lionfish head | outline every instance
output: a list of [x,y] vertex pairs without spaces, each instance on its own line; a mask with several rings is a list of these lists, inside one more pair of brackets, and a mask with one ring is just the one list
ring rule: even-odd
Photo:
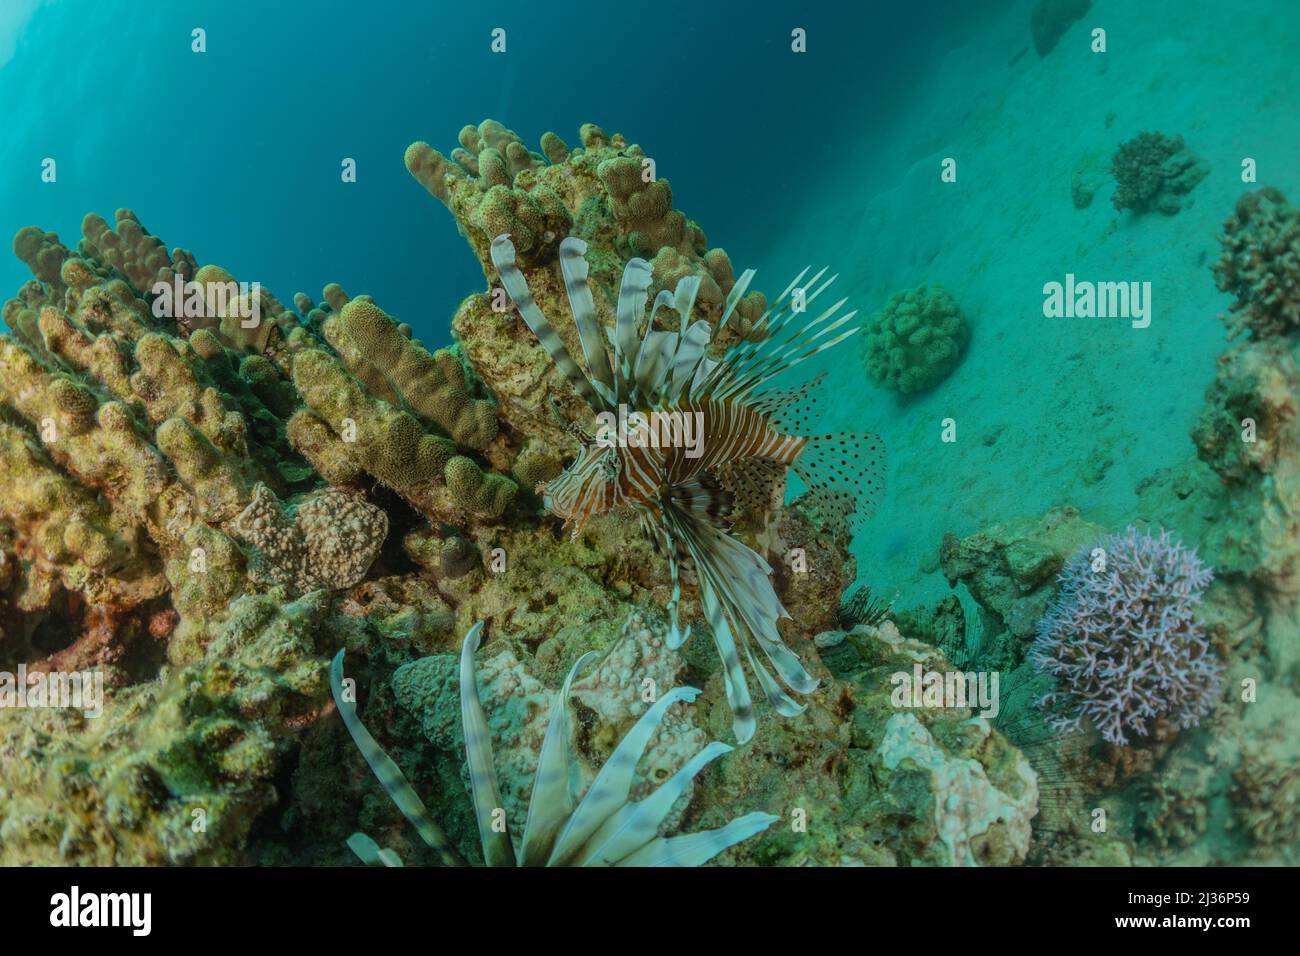
[[564,520],[566,528],[572,525],[575,536],[589,517],[608,511],[615,501],[621,462],[618,448],[584,443],[576,460],[556,478],[537,486],[545,507]]

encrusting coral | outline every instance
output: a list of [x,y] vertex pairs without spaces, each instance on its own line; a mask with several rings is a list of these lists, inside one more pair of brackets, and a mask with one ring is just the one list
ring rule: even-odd
[[867,370],[875,382],[885,388],[905,394],[922,391],[933,387],[955,368],[968,341],[970,333],[966,320],[952,295],[938,285],[922,286],[894,294],[864,325],[863,357]]
[[1161,133],[1144,132],[1121,145],[1111,160],[1111,170],[1117,184],[1111,200],[1117,210],[1132,209],[1137,212],[1158,211],[1166,215],[1176,214],[1184,204],[1183,197],[1208,174],[1208,169],[1186,148],[1182,136],[1169,137]]
[[339,590],[351,587],[365,576],[388,534],[388,514],[357,496],[333,489],[309,495],[288,511],[266,485],[260,484],[254,489],[252,501],[234,522],[237,534],[255,548],[253,575],[272,584],[284,584],[296,593],[318,590]]

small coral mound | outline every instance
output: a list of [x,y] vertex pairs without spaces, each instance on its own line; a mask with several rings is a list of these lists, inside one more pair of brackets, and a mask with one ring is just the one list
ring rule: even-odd
[[1050,712],[1049,724],[1056,731],[1080,730],[1086,721],[1114,745],[1127,746],[1129,733],[1145,738],[1154,728],[1147,722],[1166,717],[1182,728],[1194,727],[1213,709],[1223,671],[1193,613],[1213,575],[1192,550],[1175,542],[1167,531],[1156,537],[1130,526],[1123,534],[1107,536],[1094,547],[1081,550],[1060,572],[1061,592],[1042,619],[1029,657],[1038,670],[1057,679],[1057,689],[1043,696],[1038,703]]
[[1230,308],[1233,318],[1228,319],[1231,336],[1248,331],[1252,338],[1282,337],[1300,330],[1300,210],[1291,207],[1282,193],[1274,188],[1267,187],[1241,196],[1220,238],[1224,250],[1213,270],[1218,289],[1236,296]]
[[864,361],[873,380],[884,387],[904,394],[922,391],[933,387],[955,368],[969,339],[969,328],[961,311],[952,295],[938,285],[922,286],[897,293],[865,324]]
[[1040,58],[1048,55],[1056,46],[1060,39],[1074,23],[1085,15],[1091,7],[1091,0],[1038,0],[1030,14],[1030,24],[1035,46]]
[[1122,143],[1112,159],[1111,170],[1117,184],[1111,203],[1119,210],[1132,209],[1136,212],[1158,211],[1166,215],[1176,214],[1182,207],[1181,197],[1190,192],[1207,174],[1206,167],[1186,148],[1182,136],[1168,137],[1161,133],[1142,132],[1135,139]]
[[252,501],[236,521],[236,532],[255,548],[252,569],[255,577],[272,584],[283,584],[300,593],[321,589],[339,590],[353,586],[364,577],[387,537],[388,515],[359,496],[332,488],[309,496],[289,512],[265,484],[256,485]]

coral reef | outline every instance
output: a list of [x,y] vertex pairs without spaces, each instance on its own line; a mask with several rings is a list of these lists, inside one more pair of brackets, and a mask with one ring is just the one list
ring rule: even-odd
[[1127,745],[1130,734],[1147,737],[1162,717],[1183,728],[1194,727],[1216,704],[1223,672],[1194,613],[1213,574],[1192,551],[1175,542],[1167,531],[1157,537],[1130,526],[1125,533],[1109,536],[1078,553],[1060,573],[1060,595],[1041,620],[1030,656],[1037,669],[1056,678],[1058,689],[1044,696],[1043,706],[1053,712],[1052,725],[1057,730],[1079,730],[1086,724],[1097,729],[1105,740],[1116,745]]
[[893,295],[882,309],[873,314],[864,326],[863,359],[873,381],[885,388],[905,394],[922,391],[933,387],[955,369],[970,336],[966,320],[952,295],[938,285],[923,285]]
[[[671,593],[668,563],[627,521],[592,519],[577,538],[561,537],[531,489],[558,474],[575,443],[550,410],[576,418],[566,384],[514,312],[494,307],[495,289],[472,293],[455,313],[453,346],[429,351],[375,301],[326,284],[319,301],[299,292],[290,308],[179,248],[170,252],[124,209],[114,225],[88,216],[76,250],[37,228],[21,231],[14,248],[35,275],[4,307],[0,357],[0,660],[38,672],[79,668],[104,675],[103,717],[36,708],[0,711],[3,810],[0,855],[19,863],[344,863],[357,828],[374,836],[351,846],[374,861],[435,862],[439,852],[404,833],[400,813],[364,776],[326,694],[327,662],[343,647],[362,687],[365,723],[429,806],[463,859],[476,855],[477,823],[466,793],[454,661],[471,622],[486,621],[478,676],[507,818],[522,829],[537,759],[564,675],[588,651],[601,657],[571,685],[573,771],[584,787],[659,695],[688,681],[701,689],[693,708],[668,707],[628,793],[642,801],[726,727],[729,710],[718,662],[696,643],[675,654],[664,645],[664,622],[634,612],[664,606]],[[790,820],[796,806],[811,810],[809,830],[778,824],[717,856],[716,863],[950,862],[953,852],[938,838],[932,792],[912,784],[913,761],[882,765],[888,691],[834,678],[819,663],[813,637],[828,630],[855,568],[843,541],[820,529],[804,505],[783,506],[779,494],[744,516],[744,534],[770,565],[784,607],[781,635],[825,680],[808,715],[698,774],[662,820],[681,833],[723,828],[749,793],[764,794],[760,812]],[[407,153],[412,172],[450,207],[490,276],[489,238],[508,228],[539,306],[559,318],[569,315],[554,253],[566,235],[585,238],[598,319],[611,327],[623,262],[639,249],[650,258],[653,294],[698,280],[695,313],[713,325],[716,353],[751,334],[767,300],[750,290],[720,333],[716,329],[737,279],[726,255],[672,204],[668,183],[642,177],[644,150],[589,125],[574,150],[549,134],[535,154],[497,123],[468,128],[450,161],[417,146]],[[1010,795],[1020,757],[995,731],[981,736],[921,715],[945,762],[974,760],[995,790]],[[837,837],[838,822],[879,795],[876,780],[895,781],[889,824],[864,823],[847,843]],[[1022,847],[995,823],[964,842],[979,862],[1018,861]],[[697,586],[687,575],[679,608],[686,622],[702,619]],[[577,350],[577,327],[561,320],[555,331]],[[915,813],[919,822],[904,840],[890,834]],[[807,570],[784,561],[793,548],[806,555]]]
[[[640,147],[588,125],[573,150],[549,133],[534,152],[498,123],[467,127],[450,159],[419,143],[407,150],[408,169],[450,209],[490,279],[455,310],[453,347],[429,351],[373,300],[327,284],[318,303],[300,292],[288,311],[265,290],[255,295],[265,323],[245,329],[241,294],[193,311],[157,315],[154,283],[234,283],[234,277],[150,236],[131,213],[87,218],[75,250],[38,228],[20,231],[14,249],[35,277],[4,305],[0,355],[0,662],[37,673],[83,670],[104,676],[103,716],[39,707],[0,710],[0,862],[30,864],[388,863],[475,859],[483,848],[460,714],[462,635],[482,620],[476,694],[507,827],[522,836],[548,730],[564,718],[578,801],[651,708],[674,687],[699,687],[692,706],[668,705],[632,769],[628,801],[647,801],[731,722],[722,670],[700,641],[670,651],[658,613],[672,594],[667,562],[624,520],[594,518],[572,539],[545,515],[532,489],[560,471],[577,444],[555,417],[581,421],[581,403],[491,281],[490,238],[509,230],[529,286],[572,355],[582,352],[555,255],[564,237],[586,240],[595,311],[612,328],[620,271],[631,254],[650,259],[653,296],[698,278],[697,310],[715,327],[736,280],[730,263],[680,211]],[[1222,700],[1197,729],[1148,715],[1145,737],[1124,724],[1127,746],[1049,729],[1031,702],[1044,688],[1029,656],[1063,571],[1087,582],[1071,559],[1104,535],[1099,516],[1064,508],[943,540],[938,562],[955,593],[935,607],[900,610],[849,589],[856,570],[843,540],[821,526],[810,501],[753,508],[739,528],[770,566],[782,605],[781,635],[820,683],[801,716],[763,722],[751,743],[704,768],[672,796],[657,833],[720,830],[743,808],[778,820],[714,857],[714,865],[960,865],[1296,862],[1295,763],[1289,734],[1297,700],[1300,504],[1293,212],[1273,190],[1260,190],[1230,218],[1216,280],[1234,297],[1232,331],[1250,333],[1221,356],[1186,462],[1138,485],[1135,520],[1175,529],[1216,571],[1180,633],[1224,669]],[[329,700],[327,663],[343,648],[361,697],[355,713],[438,825],[444,840],[430,846],[370,776]],[[1002,713],[980,718],[971,707],[898,707],[890,681],[916,667],[1000,672]],[[749,291],[714,347],[749,336],[767,301]],[[699,591],[687,576],[679,609],[685,623],[701,622]],[[958,321],[948,367],[957,361],[967,333]],[[597,653],[563,693],[565,678],[589,652]],[[1103,834],[1090,826],[1098,808],[1112,821]]]
[[1061,38],[1073,24],[1087,14],[1091,7],[1091,0],[1037,0],[1030,13],[1030,26],[1036,50],[1041,58],[1047,56],[1056,46]]
[[1230,307],[1231,318],[1226,317],[1232,337],[1247,331],[1252,338],[1282,337],[1300,331],[1300,210],[1292,208],[1279,190],[1268,187],[1241,196],[1220,237],[1223,249],[1214,269],[1214,278],[1219,289],[1236,297]]
[[57,865],[238,864],[245,861],[245,845],[258,819],[277,804],[276,779],[293,750],[297,730],[317,716],[328,698],[323,652],[360,630],[358,622],[332,616],[327,598],[319,593],[292,603],[274,593],[237,598],[199,661],[160,674],[158,679],[108,694],[100,717],[66,709],[9,710],[0,721],[0,863],[7,865]]
[[1209,173],[1204,165],[1187,149],[1181,136],[1169,137],[1161,133],[1142,132],[1137,137],[1120,145],[1111,162],[1111,171],[1116,181],[1116,187],[1111,201],[1117,210],[1132,209],[1136,212],[1158,211],[1166,215],[1176,214],[1185,203],[1183,197]]

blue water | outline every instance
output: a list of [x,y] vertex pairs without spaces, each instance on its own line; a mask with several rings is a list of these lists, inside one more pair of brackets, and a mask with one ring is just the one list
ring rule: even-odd
[[[37,224],[75,246],[82,216],[93,209],[111,222],[116,207],[131,207],[154,235],[272,290],[287,303],[298,290],[317,298],[324,283],[338,281],[352,294],[369,293],[432,344],[449,340],[449,318],[463,296],[482,287],[482,274],[448,214],[409,177],[401,159],[408,143],[422,138],[448,153],[461,126],[492,116],[514,129],[533,147],[547,129],[575,145],[580,124],[592,121],[646,145],[675,190],[675,202],[739,263],[755,263],[775,249],[829,160],[859,149],[898,115],[931,57],[965,28],[979,5],[956,3],[703,3],[678,0],[629,7],[621,16],[608,3],[495,2],[489,5],[406,2],[116,2],[5,0],[0,15],[0,173],[0,234]],[[0,287],[9,295],[28,278],[22,263],[0,256]],[[807,30],[810,55],[783,57],[795,25]],[[207,53],[192,53],[190,32],[196,25],[207,30]],[[507,53],[490,52],[490,31],[507,29]],[[40,182],[43,158],[57,159],[57,183]],[[357,160],[358,182],[341,182],[342,158]],[[863,175],[880,161],[863,153]]]

